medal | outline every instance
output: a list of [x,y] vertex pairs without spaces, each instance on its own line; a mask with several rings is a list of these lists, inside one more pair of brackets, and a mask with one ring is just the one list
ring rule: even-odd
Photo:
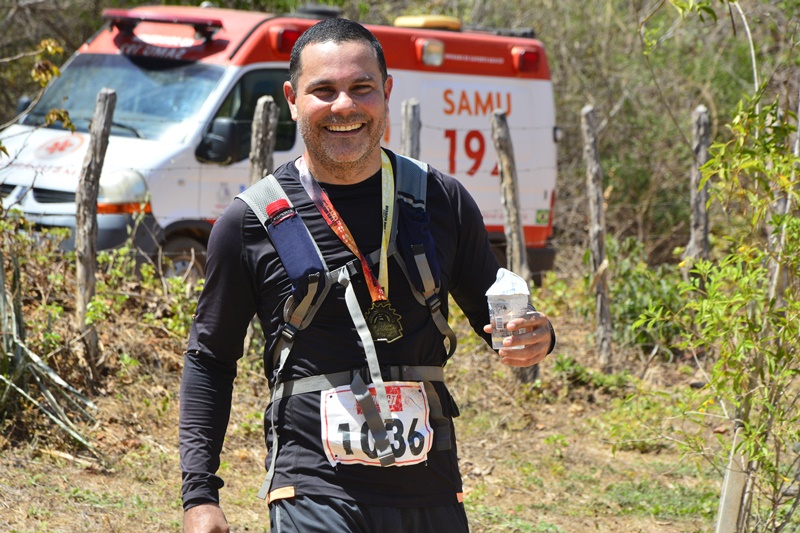
[[297,161],[296,165],[298,169],[301,183],[327,223],[349,250],[359,259],[368,289],[373,303],[364,315],[367,325],[374,340],[390,343],[402,337],[401,317],[388,301],[388,250],[390,242],[394,203],[395,199],[393,170],[389,159],[385,152],[381,151],[382,175],[382,236],[379,260],[379,272],[377,280],[372,272],[366,258],[358,248],[351,233],[333,206],[325,192],[310,174],[302,155]]
[[390,343],[402,337],[402,327],[399,316],[388,300],[380,300],[374,302],[365,315],[365,319],[372,335],[375,340]]

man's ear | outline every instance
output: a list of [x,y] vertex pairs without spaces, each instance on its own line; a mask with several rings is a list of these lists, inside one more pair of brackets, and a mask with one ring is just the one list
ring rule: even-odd
[[292,86],[290,81],[285,81],[283,88],[285,97],[289,106],[291,113],[292,119],[296,121],[298,117],[296,102],[296,94]]
[[392,89],[393,89],[393,79],[390,74],[384,84],[384,96],[386,105],[388,111],[388,105]]

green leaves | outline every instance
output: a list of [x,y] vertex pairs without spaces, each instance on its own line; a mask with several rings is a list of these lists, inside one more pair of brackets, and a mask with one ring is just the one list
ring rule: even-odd
[[[731,223],[726,236],[727,250],[718,261],[695,261],[691,266],[690,279],[679,281],[680,292],[687,297],[679,310],[655,304],[634,323],[634,327],[655,328],[664,323],[680,325],[683,349],[713,357],[708,385],[727,419],[735,418],[744,430],[738,449],[755,468],[751,472],[757,488],[750,531],[773,531],[789,521],[795,509],[779,495],[791,484],[796,463],[791,448],[798,439],[799,415],[796,404],[800,388],[797,339],[800,335],[800,270],[798,262],[800,235],[796,173],[799,162],[790,142],[797,129],[795,113],[782,111],[776,102],[762,105],[763,92],[739,106],[739,112],[729,125],[731,136],[726,142],[711,146],[709,163],[702,169],[711,188],[711,205],[720,209]],[[704,440],[682,439],[687,451],[702,454],[724,468],[728,451],[711,456]],[[693,411],[704,414],[695,423],[703,427],[707,402]],[[685,412],[691,412],[692,400],[688,399]],[[730,447],[728,440],[722,439],[723,446]],[[759,505],[768,501],[773,505]]]
[[697,14],[701,21],[705,21],[705,16],[716,22],[718,18],[716,12],[713,7],[714,4],[725,4],[727,0],[718,0],[718,2],[714,2],[711,0],[670,0],[670,2],[675,9],[679,12],[682,18],[686,18],[691,13]]

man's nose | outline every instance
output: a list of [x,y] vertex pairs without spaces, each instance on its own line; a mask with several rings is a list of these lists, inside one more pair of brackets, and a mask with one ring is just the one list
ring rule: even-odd
[[347,91],[340,91],[333,102],[331,108],[332,112],[345,112],[351,110],[355,108],[355,103]]

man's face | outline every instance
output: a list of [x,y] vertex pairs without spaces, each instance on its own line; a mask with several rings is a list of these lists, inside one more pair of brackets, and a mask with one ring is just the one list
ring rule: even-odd
[[392,85],[392,78],[383,83],[375,52],[370,44],[362,42],[325,42],[306,45],[301,56],[301,69],[297,82],[296,92],[287,81],[284,91],[294,119],[297,123],[313,166],[333,173],[343,180],[356,179],[347,174],[380,166],[380,140],[384,133],[388,114],[388,103]]

